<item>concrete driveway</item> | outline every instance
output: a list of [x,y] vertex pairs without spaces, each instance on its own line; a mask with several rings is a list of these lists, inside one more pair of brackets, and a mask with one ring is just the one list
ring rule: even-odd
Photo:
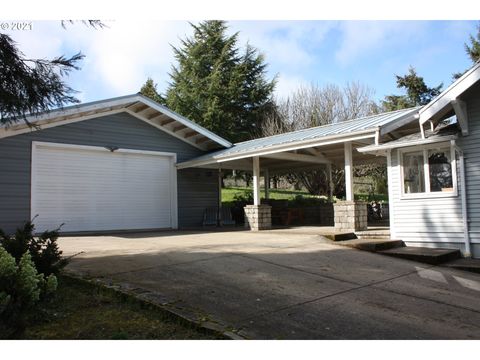
[[244,337],[258,339],[480,339],[480,275],[368,253],[336,245],[322,237],[306,232],[294,232],[272,231],[256,233],[245,231],[217,232],[179,232],[171,232],[110,236],[64,237],[58,241],[65,255],[84,252],[74,258],[68,267],[70,271],[111,284],[115,284],[144,298],[157,302],[191,318],[217,324],[223,328],[236,331]]

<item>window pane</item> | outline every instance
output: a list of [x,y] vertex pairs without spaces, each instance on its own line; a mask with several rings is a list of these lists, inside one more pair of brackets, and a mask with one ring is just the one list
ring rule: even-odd
[[405,193],[420,193],[425,192],[425,186],[424,165],[423,152],[403,153],[404,184],[404,189]]
[[453,191],[453,184],[451,162],[451,153],[449,148],[448,148],[437,150],[438,149],[428,151],[428,157],[430,180],[430,192]]

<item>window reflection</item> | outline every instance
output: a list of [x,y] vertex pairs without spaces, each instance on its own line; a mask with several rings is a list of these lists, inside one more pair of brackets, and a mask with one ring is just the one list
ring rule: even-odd
[[443,149],[439,150],[428,150],[428,160],[430,180],[430,192],[436,192],[445,191],[449,192],[453,191],[453,184],[451,162],[451,154],[449,149]]
[[407,153],[403,154],[404,181],[404,189],[405,193],[420,193],[425,191],[424,161],[423,152],[419,151],[420,152]]

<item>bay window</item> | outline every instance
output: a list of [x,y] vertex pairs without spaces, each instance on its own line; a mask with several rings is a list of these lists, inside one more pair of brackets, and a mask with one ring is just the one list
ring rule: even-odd
[[427,195],[432,196],[443,196],[456,195],[456,182],[455,153],[453,147],[449,145],[439,145],[426,148],[418,148],[410,150],[403,150],[399,152],[400,156],[402,183],[402,193],[404,197],[415,197]]

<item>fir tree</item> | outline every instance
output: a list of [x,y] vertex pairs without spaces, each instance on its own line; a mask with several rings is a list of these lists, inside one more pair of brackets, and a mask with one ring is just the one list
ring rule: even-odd
[[422,77],[418,75],[413,67],[410,67],[407,75],[401,76],[396,75],[397,88],[404,89],[406,93],[405,95],[388,95],[382,102],[382,106],[385,111],[390,111],[403,109],[427,104],[435,97],[439,95],[443,86],[443,83],[435,87],[428,87]]
[[[471,35],[469,37],[470,44],[464,43],[465,50],[467,55],[474,64],[480,60],[480,24],[478,25],[477,26],[477,33],[475,36]],[[466,71],[462,72],[461,72],[453,74],[453,79],[455,80],[461,77]]]
[[166,95],[166,105],[173,110],[187,117],[221,136],[235,142],[249,139],[258,129],[263,118],[263,114],[268,110],[272,103],[271,99],[275,84],[275,79],[269,81],[266,77],[266,64],[263,57],[258,50],[247,44],[243,53],[238,46],[238,33],[227,35],[227,24],[223,21],[205,21],[197,25],[190,24],[194,30],[194,36],[183,40],[180,48],[173,48],[175,57],[178,64],[172,67],[171,80]]
[[147,80],[140,90],[140,94],[141,94],[161,104],[165,104],[165,99],[158,93],[157,88],[157,84],[150,78],[147,79]]

